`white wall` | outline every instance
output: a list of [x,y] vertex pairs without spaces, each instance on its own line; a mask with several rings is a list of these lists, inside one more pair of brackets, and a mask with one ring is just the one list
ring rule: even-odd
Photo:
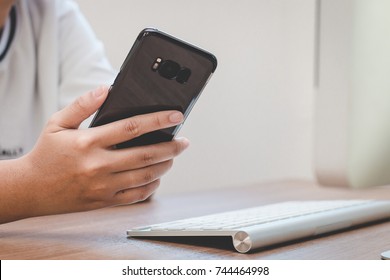
[[218,58],[219,64],[216,72],[187,121],[180,134],[189,138],[191,142],[191,148],[178,159],[170,173],[163,179],[160,192],[180,191],[227,186],[278,179],[295,177],[312,179],[312,134],[313,96],[312,88],[314,47],[314,0],[212,0],[186,1],[182,0],[148,1],[130,1],[112,0],[108,1],[78,0],[80,6],[101,40],[105,43],[108,56],[115,67],[119,67],[138,33],[143,27],[153,26],[213,52]]

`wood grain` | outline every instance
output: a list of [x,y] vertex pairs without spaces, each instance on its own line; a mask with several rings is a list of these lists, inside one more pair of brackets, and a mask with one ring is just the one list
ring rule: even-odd
[[295,180],[281,182],[254,184],[250,186],[239,186],[217,190],[166,195],[157,195],[150,201],[134,205],[116,207],[88,212],[33,218],[6,224],[0,225],[0,259],[168,259],[331,259],[380,259],[380,252],[390,249],[390,220],[355,229],[275,246],[247,254],[236,253],[228,243],[214,240],[182,240],[170,239],[164,240],[134,239],[126,237],[126,230],[132,227],[201,215],[289,200],[332,199],[374,198],[379,199],[390,199],[390,186],[363,190],[356,190],[321,187],[311,182]]

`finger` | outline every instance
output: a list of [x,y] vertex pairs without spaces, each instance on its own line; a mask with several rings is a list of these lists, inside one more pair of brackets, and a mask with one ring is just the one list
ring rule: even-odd
[[178,138],[171,141],[152,145],[136,147],[132,148],[115,150],[110,151],[111,155],[107,156],[110,162],[109,166],[112,171],[117,172],[129,170],[133,169],[137,169],[149,166],[172,159],[182,153],[189,145],[188,139],[184,138]]
[[108,92],[107,87],[100,87],[95,90],[83,95],[79,97],[72,103],[63,109],[54,114],[51,119],[52,123],[55,123],[57,127],[65,129],[77,129],[83,121],[92,115],[103,103],[107,96]]
[[124,189],[116,193],[113,199],[114,204],[118,205],[125,204],[129,204],[138,202],[146,200],[148,198],[156,191],[160,184],[160,179],[159,179],[145,185],[135,188]]
[[121,120],[104,125],[92,128],[94,134],[99,140],[101,144],[107,147],[130,140],[149,132],[174,126],[180,124],[184,118],[183,114],[178,111],[162,111],[159,112],[135,116],[133,117]]
[[117,192],[122,189],[132,188],[136,188],[145,185],[154,181],[158,179],[164,175],[172,166],[174,160],[170,160],[163,162],[150,166],[134,170],[129,171],[125,171],[113,174],[111,181],[112,191],[116,193]]

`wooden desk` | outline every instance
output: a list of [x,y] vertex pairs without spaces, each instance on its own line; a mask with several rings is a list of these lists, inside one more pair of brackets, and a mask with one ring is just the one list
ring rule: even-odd
[[126,230],[131,227],[212,213],[289,200],[369,198],[390,199],[390,187],[382,187],[369,190],[354,190],[320,187],[307,181],[290,181],[239,187],[227,189],[168,195],[158,195],[148,202],[134,205],[109,208],[95,211],[46,217],[33,218],[7,224],[0,225],[0,259],[380,259],[380,252],[390,249],[390,221],[380,223],[339,233],[286,244],[269,248],[249,254],[240,254],[230,249],[224,248],[219,244],[187,244],[155,240],[130,239],[126,238]]

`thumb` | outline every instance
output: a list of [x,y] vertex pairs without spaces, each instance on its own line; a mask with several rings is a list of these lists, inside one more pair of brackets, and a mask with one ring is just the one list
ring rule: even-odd
[[108,94],[108,88],[103,86],[93,91],[87,93],[79,97],[72,103],[63,109],[59,111],[53,115],[52,120],[56,125],[58,127],[66,129],[77,129],[83,121],[89,117],[98,110],[101,105],[102,105]]

